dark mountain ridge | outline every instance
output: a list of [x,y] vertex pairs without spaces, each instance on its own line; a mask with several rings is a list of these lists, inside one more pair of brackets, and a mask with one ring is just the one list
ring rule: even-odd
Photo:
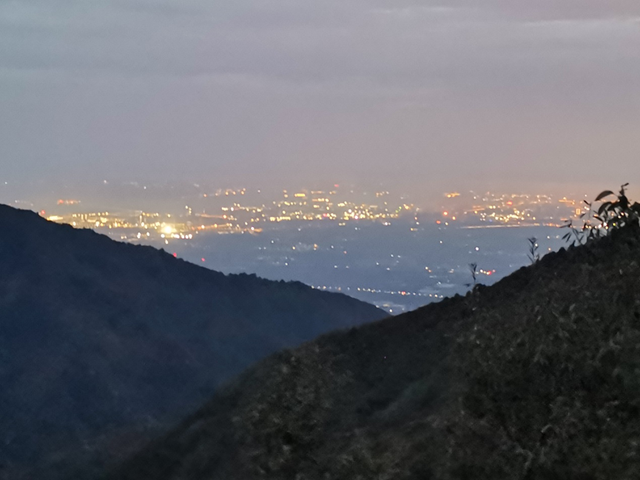
[[521,269],[490,287],[477,286],[464,297],[450,298],[403,315],[321,337],[294,350],[285,350],[260,362],[216,394],[209,403],[166,436],[158,439],[108,477],[112,480],[152,478],[156,480],[243,480],[388,479],[401,480],[450,479],[595,480],[640,478],[640,228],[627,226],[587,245],[551,253],[532,266]]
[[[250,275],[226,275],[185,262],[157,249],[116,242],[94,232],[51,223],[36,214],[0,205],[0,418],[0,478],[21,478],[21,472],[31,471],[27,478],[54,478],[75,463],[79,465],[111,446],[118,451],[134,429],[157,428],[187,413],[211,395],[216,387],[251,363],[279,349],[294,346],[327,331],[348,327],[387,316],[375,307],[346,296],[317,291],[297,282],[273,282]],[[37,475],[30,468],[42,467]]]

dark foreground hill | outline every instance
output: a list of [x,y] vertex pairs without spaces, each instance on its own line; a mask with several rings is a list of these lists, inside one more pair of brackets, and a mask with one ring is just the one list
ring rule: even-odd
[[491,287],[479,287],[464,297],[448,299],[407,314],[343,332],[329,334],[296,349],[283,351],[259,363],[217,394],[212,401],[169,434],[126,463],[110,479],[207,480],[456,479],[598,480],[640,478],[640,234],[637,229],[626,229],[592,244],[547,255],[538,264],[518,271]]
[[[384,312],[347,296],[320,292],[298,283],[272,282],[249,275],[226,275],[190,264],[154,248],[121,244],[88,230],[79,230],[45,221],[36,214],[0,205],[0,478],[54,479],[93,458],[98,468],[101,460],[121,453],[123,447],[135,445],[136,435],[187,414],[212,394],[217,385],[269,353],[299,344],[329,330],[348,327],[384,317]],[[74,478],[87,478],[78,473]]]

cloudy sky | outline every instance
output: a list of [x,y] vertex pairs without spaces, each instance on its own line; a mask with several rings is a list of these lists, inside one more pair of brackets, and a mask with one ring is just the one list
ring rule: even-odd
[[442,190],[459,186],[536,185],[570,182],[614,186],[624,181],[640,182],[640,2],[636,0],[321,0],[0,0],[0,179],[70,178],[75,180],[109,178],[164,180],[176,179],[254,185],[264,182],[378,182]]

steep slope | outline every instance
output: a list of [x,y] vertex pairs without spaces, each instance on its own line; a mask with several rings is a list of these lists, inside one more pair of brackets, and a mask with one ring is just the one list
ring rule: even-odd
[[90,459],[97,444],[102,452],[111,447],[116,453],[135,430],[160,427],[167,421],[183,416],[211,395],[218,384],[269,353],[301,343],[327,331],[347,327],[384,317],[385,313],[372,306],[343,295],[323,293],[298,283],[265,281],[252,275],[224,275],[180,260],[153,248],[118,243],[88,230],[79,230],[45,221],[36,214],[0,205],[0,406],[0,478],[19,478],[24,466],[46,465],[45,473],[29,478],[53,478],[74,462],[81,464],[83,455]]
[[586,246],[550,254],[533,266],[522,269],[490,287],[479,287],[464,297],[448,299],[401,316],[325,336],[296,349],[280,352],[259,363],[217,394],[212,401],[170,433],[124,464],[110,479],[125,480],[152,478],[156,480],[349,479],[630,479],[640,475],[640,232],[629,228]]

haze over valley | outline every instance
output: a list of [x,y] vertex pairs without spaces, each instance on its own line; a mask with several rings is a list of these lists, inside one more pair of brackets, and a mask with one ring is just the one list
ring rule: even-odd
[[[228,273],[254,273],[273,280],[298,280],[320,290],[341,292],[397,314],[454,294],[468,291],[470,279],[469,264],[478,263],[481,284],[490,284],[528,263],[528,239],[536,237],[539,254],[555,250],[563,244],[561,227],[570,219],[575,221],[587,209],[582,199],[544,194],[445,192],[434,202],[416,204],[411,195],[401,195],[380,187],[373,189],[335,184],[316,189],[258,190],[243,188],[209,188],[203,185],[116,183],[98,183],[94,191],[59,187],[46,196],[35,194],[12,200],[12,204],[34,209],[50,220],[83,228],[91,228],[116,240],[155,246],[201,266]],[[8,204],[10,188],[5,188],[4,198]]]

